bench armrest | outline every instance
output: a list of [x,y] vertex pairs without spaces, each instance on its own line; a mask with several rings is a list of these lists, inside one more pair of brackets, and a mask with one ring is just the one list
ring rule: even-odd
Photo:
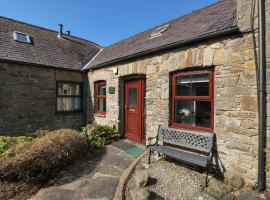
[[157,138],[157,136],[153,137],[148,137],[147,140],[150,141]]
[[[157,141],[157,136],[153,137],[148,137],[147,140],[149,143],[149,145],[148,144],[146,148],[150,147],[149,146],[153,146],[157,144],[158,140]],[[151,144],[151,140],[152,141],[155,139],[156,140],[154,144]]]

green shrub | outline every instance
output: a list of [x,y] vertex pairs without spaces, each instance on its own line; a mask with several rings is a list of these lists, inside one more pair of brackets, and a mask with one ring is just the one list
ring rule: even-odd
[[95,124],[87,125],[87,126],[82,128],[82,133],[87,139],[90,145],[97,148],[101,148],[108,144],[110,144],[113,140],[117,140],[119,137],[120,136],[117,130],[113,127],[113,128],[109,126],[104,125],[100,125],[93,123]]
[[82,127],[82,133],[85,138],[88,145],[89,147],[91,145],[90,136],[89,132],[90,134],[89,128],[90,130],[90,125],[85,126],[87,127]]
[[9,157],[14,156],[19,149],[23,147],[27,144],[33,140],[33,138],[28,136],[9,137],[7,136],[0,136],[0,158],[1,156],[5,157]]
[[[10,149],[16,152],[13,156],[9,157],[4,156],[0,156],[0,200],[15,199],[25,199],[19,196],[28,195],[35,192],[51,178],[55,177],[60,171],[77,159],[82,158],[89,152],[85,139],[80,132],[63,128],[62,130],[58,130],[45,135],[44,137],[31,139],[27,137],[19,137],[20,144],[25,144],[24,149],[18,148],[16,141],[16,137],[11,137],[13,148]],[[5,141],[7,139],[2,137],[1,141]],[[5,154],[12,153],[5,150]],[[3,142],[1,146],[5,146]]]
[[16,143],[18,144],[15,144],[19,147],[22,147],[27,144],[33,140],[33,138],[28,136],[18,136],[16,139]]
[[8,152],[7,152],[9,149],[12,143],[12,139],[9,137],[4,136],[0,136],[0,156],[7,156],[8,154]]

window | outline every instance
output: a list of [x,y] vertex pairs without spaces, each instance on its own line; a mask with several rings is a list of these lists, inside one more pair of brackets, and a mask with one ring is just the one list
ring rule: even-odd
[[15,41],[17,41],[25,43],[29,43],[30,45],[31,41],[30,36],[29,35],[25,33],[18,32],[14,31],[16,32],[13,32],[13,36]]
[[97,114],[104,115],[106,114],[106,82],[104,81],[100,81],[95,83],[95,110]]
[[195,72],[186,72],[174,74],[172,78],[172,126],[175,127],[205,131],[209,131],[213,130],[213,75],[212,71],[197,71]]
[[151,39],[154,38],[161,36],[163,32],[165,32],[170,26],[170,24],[165,24],[165,25],[158,27],[151,33],[150,37]]
[[82,110],[82,94],[83,88],[81,83],[67,82],[57,82],[57,112],[60,113],[79,112],[83,111]]

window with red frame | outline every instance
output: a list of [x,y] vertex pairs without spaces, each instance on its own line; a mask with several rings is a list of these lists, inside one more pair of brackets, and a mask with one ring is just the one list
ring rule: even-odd
[[210,71],[201,71],[183,72],[174,74],[172,78],[172,126],[177,128],[191,129],[195,130],[208,131],[213,131],[213,115],[214,111],[213,98],[213,72],[209,70]]
[[96,114],[105,115],[106,113],[106,82],[104,81],[100,81],[95,83],[95,108]]

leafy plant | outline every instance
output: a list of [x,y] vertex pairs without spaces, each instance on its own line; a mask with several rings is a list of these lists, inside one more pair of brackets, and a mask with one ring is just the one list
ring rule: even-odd
[[16,139],[17,145],[18,147],[22,147],[33,140],[33,138],[28,136],[18,136]]
[[90,125],[85,126],[87,127],[82,127],[82,133],[85,138],[88,145],[90,145],[90,140],[89,127]]
[[6,150],[0,155],[6,157],[11,157],[13,154],[11,150],[9,149]]
[[10,138],[9,137],[1,136],[0,137],[0,153],[1,153],[7,149],[9,147],[10,143]]
[[8,150],[9,150],[9,148],[11,145],[12,141],[10,137],[2,136],[0,136],[0,156],[6,156],[10,154]]
[[82,133],[87,139],[91,145],[97,148],[101,148],[108,144],[110,144],[113,140],[117,140],[119,137],[120,136],[116,128],[104,125],[100,125],[93,123],[95,124],[87,125],[87,126],[82,128]]

